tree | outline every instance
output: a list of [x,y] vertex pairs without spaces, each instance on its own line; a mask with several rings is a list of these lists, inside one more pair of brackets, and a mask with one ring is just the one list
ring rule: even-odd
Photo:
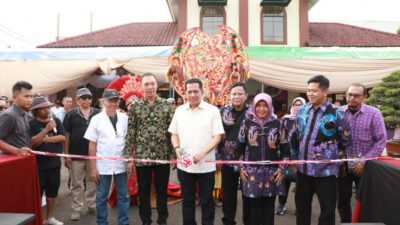
[[385,123],[387,128],[395,129],[395,134],[394,139],[400,139],[400,71],[397,71],[384,78],[382,83],[373,88],[368,99],[368,103],[375,106],[380,109],[383,115]]

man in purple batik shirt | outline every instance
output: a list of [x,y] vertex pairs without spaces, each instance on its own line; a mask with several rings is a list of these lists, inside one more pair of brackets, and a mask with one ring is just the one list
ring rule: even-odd
[[[386,131],[385,126],[381,112],[377,109],[363,103],[367,93],[365,86],[358,84],[352,84],[347,91],[346,96],[348,104],[342,108],[345,113],[345,118],[350,125],[351,139],[350,145],[347,146],[346,151],[347,158],[368,158],[380,156],[386,144]],[[344,173],[338,178],[338,194],[339,192],[338,209],[342,223],[350,223],[352,217],[350,204],[352,195],[352,188],[353,182],[355,182],[357,189],[360,178],[362,175],[365,161],[358,162],[350,162],[343,167]]]

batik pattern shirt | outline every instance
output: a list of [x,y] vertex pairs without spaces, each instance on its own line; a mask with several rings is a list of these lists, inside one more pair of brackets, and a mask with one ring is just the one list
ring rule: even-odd
[[149,102],[145,100],[140,100],[134,103],[128,114],[129,118],[128,123],[128,132],[126,141],[125,156],[133,156],[138,159],[154,159],[169,160],[172,153],[172,148],[170,142],[170,136],[168,132],[168,127],[172,119],[174,111],[171,104],[164,99],[156,97],[154,104],[149,104]]
[[[274,118],[268,121],[262,126],[253,115],[246,115],[246,119],[242,122],[239,133],[240,148],[242,151],[244,161],[262,161],[267,160],[276,161],[281,159],[281,157],[279,145],[281,124],[280,121]],[[252,198],[269,197],[279,195],[284,195],[284,189],[282,185],[278,185],[274,182],[274,178],[273,174],[278,170],[278,165],[246,165],[244,164],[241,169],[245,170],[250,178],[246,181],[242,181],[242,191],[244,196]]]
[[286,116],[281,119],[281,144],[288,144],[287,149],[290,151],[283,153],[284,157],[287,157],[291,159],[297,159],[299,147],[299,138],[297,126],[297,121],[296,117],[294,117]]
[[[295,116],[291,116],[287,115],[281,119],[281,136],[280,141],[282,158],[286,159],[297,160],[299,148],[299,138],[297,126],[297,120]],[[296,166],[292,165],[293,166],[287,166],[284,172],[285,178],[291,180],[295,179],[297,173]]]
[[227,106],[221,109],[221,114],[222,120],[225,133],[224,139],[220,143],[218,147],[217,155],[217,159],[222,160],[238,160],[240,155],[238,151],[238,136],[240,128],[241,122],[244,120],[247,109],[245,106],[241,111],[237,111],[231,106]]
[[[310,104],[304,105],[299,111],[297,121],[300,141],[298,159],[303,160],[333,160],[339,158],[339,150],[344,151],[345,147],[349,144],[350,138],[350,133],[349,126],[344,117],[344,112],[334,107],[330,102],[327,101],[316,109]],[[305,175],[316,177],[338,176],[339,168],[339,163],[322,163],[320,164],[304,164],[298,166],[298,170]]]

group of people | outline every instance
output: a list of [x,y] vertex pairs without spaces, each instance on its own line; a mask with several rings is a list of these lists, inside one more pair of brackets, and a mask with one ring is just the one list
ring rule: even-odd
[[[215,211],[213,195],[216,169],[222,169],[222,203],[223,217],[221,222],[225,225],[236,225],[237,196],[240,188],[242,195],[243,225],[274,225],[274,213],[284,215],[290,184],[296,182],[295,200],[297,225],[310,225],[313,195],[317,195],[321,209],[318,225],[335,225],[335,211],[338,207],[342,222],[351,222],[351,201],[354,181],[357,185],[363,171],[365,161],[360,160],[352,163],[286,164],[287,160],[332,160],[342,158],[369,158],[381,155],[386,143],[386,131],[382,116],[378,109],[363,103],[368,90],[361,84],[351,84],[346,93],[347,106],[335,107],[327,98],[330,84],[328,79],[323,75],[314,76],[308,81],[307,92],[308,103],[299,96],[292,101],[289,114],[279,118],[275,115],[272,97],[262,92],[255,96],[251,105],[245,105],[248,95],[245,83],[236,83],[231,86],[229,104],[219,109],[203,100],[204,91],[202,81],[196,78],[185,81],[185,103],[175,109],[171,103],[157,95],[158,84],[155,75],[147,73],[142,76],[143,99],[134,101],[127,114],[118,110],[120,98],[116,90],[104,90],[102,98],[102,111],[91,107],[92,94],[88,88],[79,89],[76,94],[77,108],[64,110],[62,121],[51,114],[52,104],[44,96],[32,97],[32,86],[26,82],[17,82],[13,88],[13,105],[0,115],[0,148],[5,153],[24,156],[31,154],[31,149],[50,152],[102,157],[121,157],[126,160],[89,159],[91,160],[65,158],[65,166],[70,169],[72,200],[71,220],[80,220],[83,205],[82,196],[86,192],[88,212],[95,214],[99,225],[108,224],[107,201],[112,180],[116,184],[117,193],[118,225],[129,225],[129,202],[127,178],[136,170],[139,193],[139,215],[143,225],[152,225],[150,197],[151,186],[154,181],[157,199],[158,225],[167,224],[168,215],[167,198],[168,183],[172,164],[156,163],[156,160],[176,160],[178,177],[182,193],[182,216],[184,225],[195,225],[196,197],[200,199],[201,213],[201,224],[214,225]],[[38,171],[42,194],[47,194],[47,212],[44,224],[63,224],[54,218],[54,202],[59,189],[61,160],[56,157],[38,156]],[[281,163],[267,164],[262,161],[281,161]],[[279,196],[279,205],[275,211],[275,200]],[[135,159],[149,160],[136,163]],[[29,118],[29,110],[34,118]]]
[[[380,156],[385,147],[386,139],[386,131],[382,116],[378,109],[364,103],[367,92],[367,88],[360,84],[351,84],[346,92],[347,106],[337,107],[328,101],[329,81],[325,76],[319,75],[311,78],[308,82],[307,92],[308,104],[303,98],[298,97],[293,100],[290,109],[290,113],[278,119],[274,113],[272,101],[270,96],[262,93],[255,96],[252,106],[248,107],[244,103],[247,95],[245,86],[238,84],[231,87],[231,104],[223,108],[221,114],[225,132],[224,138],[220,144],[217,155],[222,160],[254,161],[253,164],[244,163],[236,165],[222,164],[223,215],[223,225],[236,224],[235,217],[237,205],[238,180],[241,184],[243,204],[243,224],[259,225],[274,224],[274,213],[281,215],[285,212],[288,193],[291,183],[296,182],[295,196],[296,214],[296,225],[310,225],[313,195],[317,195],[321,209],[318,225],[325,225],[335,224],[335,211],[337,206],[342,222],[351,222],[351,199],[353,191],[353,182],[358,185],[365,163],[362,159]],[[267,160],[271,161],[288,160],[321,160],[320,164],[311,164],[287,165],[283,164],[265,165],[256,162]],[[326,161],[340,158],[359,158],[362,160],[352,163],[322,163]],[[275,211],[275,197],[279,195],[279,205]]]

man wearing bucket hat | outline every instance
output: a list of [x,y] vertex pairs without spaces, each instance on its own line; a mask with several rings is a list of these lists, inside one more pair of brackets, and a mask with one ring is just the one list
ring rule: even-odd
[[[125,137],[127,133],[128,125],[128,116],[123,113],[117,111],[119,104],[119,95],[116,90],[106,89],[103,94],[102,98],[104,110],[93,117],[84,136],[89,142],[89,155],[100,157],[122,157],[125,146]],[[129,224],[128,214],[129,204],[127,177],[127,162],[120,160],[110,160],[90,159],[90,179],[97,184],[96,195],[97,225],[108,225],[108,213],[107,202],[112,179],[116,185],[117,194],[118,220],[118,225],[125,225]]]
[[[31,109],[34,119],[29,122],[32,139],[32,145],[35,149],[35,150],[52,153],[62,153],[65,140],[64,130],[61,121],[57,118],[53,118],[51,115],[50,107],[54,105],[44,96],[38,96],[33,99]],[[63,225],[63,223],[54,218],[55,200],[57,196],[60,185],[60,175],[61,161],[59,157],[39,156],[38,154],[37,159],[39,180],[41,192],[41,195],[46,194],[47,209],[45,216],[44,224],[59,225]]]

